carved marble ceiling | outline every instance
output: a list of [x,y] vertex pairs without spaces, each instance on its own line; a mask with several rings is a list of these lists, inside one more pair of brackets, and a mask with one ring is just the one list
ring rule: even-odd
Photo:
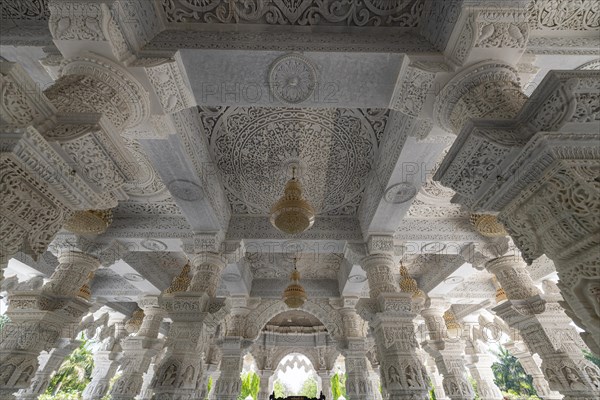
[[213,158],[221,175],[233,214],[268,214],[271,207],[283,193],[286,181],[291,177],[289,165],[296,164],[300,167],[299,175],[304,188],[304,195],[319,215],[355,215],[361,202],[367,179],[378,153],[378,146],[387,122],[389,111],[378,109],[318,109],[221,107],[212,109],[199,108],[200,116]]
[[265,2],[260,0],[240,1],[210,0],[162,0],[162,7],[168,23],[255,24],[313,26],[378,26],[412,28],[418,27],[424,6],[424,0],[367,0],[360,2],[340,2],[336,0],[307,1],[289,0],[278,0]]
[[[244,262],[250,269],[254,279],[289,279],[291,273],[293,269],[293,260],[294,254],[284,253],[247,253]],[[331,253],[301,253],[297,255],[297,267],[301,275],[301,279],[327,279],[336,280],[343,260],[343,254]]]

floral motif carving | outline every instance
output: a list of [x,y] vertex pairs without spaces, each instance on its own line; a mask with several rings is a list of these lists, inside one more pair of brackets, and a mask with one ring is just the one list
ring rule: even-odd
[[532,29],[538,29],[542,30],[546,29],[557,30],[597,30],[600,26],[600,11],[594,1],[584,0],[558,0],[554,1],[540,0],[533,0],[528,4],[529,19],[529,23]]
[[[3,155],[1,161],[0,185],[3,189],[3,205],[0,211],[0,235],[3,245],[3,251],[7,254],[14,254],[22,247],[34,257],[45,252],[52,239],[62,226],[65,220],[69,218],[72,212],[67,206],[50,192],[47,187],[36,180],[9,156]],[[23,199],[30,199],[30,201],[23,201]]]
[[184,79],[184,77],[177,61],[163,63],[157,66],[147,67],[146,72],[153,86],[165,113],[173,113],[191,107],[195,105],[195,100]]
[[397,82],[390,104],[390,108],[414,116],[418,116],[425,102],[427,96],[430,92],[430,89],[436,74],[433,72],[426,71],[415,66],[409,66],[407,72],[399,77],[399,82]]
[[281,57],[276,60],[271,67],[269,75],[269,83],[271,91],[276,98],[285,103],[289,103],[293,104],[300,103],[306,100],[312,95],[317,84],[317,79],[316,68],[311,60],[304,56],[292,53]]
[[520,90],[518,72],[510,66],[494,62],[485,62],[474,65],[453,78],[442,90],[436,99],[435,108],[435,117],[438,124],[448,131],[458,133],[468,119],[479,118],[490,118],[501,119],[514,117],[521,108],[527,97]]
[[54,39],[61,40],[71,40],[69,39],[98,41],[107,39],[103,31],[104,19],[109,10],[103,8],[101,4],[89,3],[67,2],[49,2],[50,15],[49,22],[50,26],[50,30]]
[[272,2],[265,2],[254,0],[250,2],[214,0],[207,1],[199,0],[162,0],[162,6],[168,22],[175,23],[255,23],[275,25],[298,25],[303,26],[326,25],[357,26],[398,26],[406,28],[412,28],[417,27],[419,23],[424,1],[420,0],[394,0],[383,2],[367,0],[363,3],[356,3],[341,4],[331,0],[325,0],[317,2],[311,2],[287,0],[276,0]]
[[0,5],[0,14],[2,15],[2,19],[29,20],[46,20],[49,18],[50,14],[48,7],[48,0],[5,0]]
[[133,171],[135,175],[134,179],[130,180],[123,185],[123,189],[128,193],[130,197],[136,198],[159,197],[167,197],[166,188],[141,147],[138,141],[130,139],[124,139],[128,149],[132,155],[135,162],[135,171]]
[[[215,162],[221,174],[234,213],[268,214],[270,208],[281,195],[281,190],[288,178],[285,167],[291,162],[299,163],[301,171],[300,179],[306,189],[305,196],[320,214],[335,215],[355,215],[360,204],[365,185],[374,161],[374,155],[377,148],[377,134],[381,129],[375,119],[375,114],[371,112],[368,119],[362,113],[348,109],[302,110],[283,108],[264,109],[260,108],[230,108],[223,112],[219,120],[208,134]],[[242,150],[246,146],[253,146],[251,151]],[[273,154],[273,148],[279,149]]]

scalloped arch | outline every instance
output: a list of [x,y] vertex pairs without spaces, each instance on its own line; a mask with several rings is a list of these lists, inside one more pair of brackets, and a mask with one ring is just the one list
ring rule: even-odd
[[[270,300],[264,302],[247,316],[244,331],[244,337],[250,339],[255,339],[259,336],[260,332],[268,322],[277,315],[290,310],[282,300]],[[334,338],[340,338],[343,334],[343,325],[340,314],[329,304],[321,304],[309,300],[302,306],[298,310],[304,311],[312,315],[320,320]]]

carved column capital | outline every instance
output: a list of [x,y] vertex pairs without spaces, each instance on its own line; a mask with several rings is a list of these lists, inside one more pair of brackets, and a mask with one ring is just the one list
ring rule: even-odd
[[383,253],[379,253],[370,255],[362,259],[361,266],[365,270],[369,284],[370,296],[374,300],[378,298],[381,293],[396,293],[400,291],[399,285],[393,274],[393,269],[395,265],[393,257],[389,254]]
[[446,84],[437,97],[434,107],[434,117],[438,125],[448,131],[458,134],[468,120],[481,118],[492,119],[502,119],[513,118],[520,110],[527,98],[520,89],[518,71],[512,67],[500,61],[486,61],[470,67],[462,71]]
[[59,296],[73,296],[78,294],[81,287],[89,281],[91,275],[100,265],[100,261],[94,256],[80,252],[74,251],[65,251],[58,258],[59,264],[47,283],[44,286],[42,290],[46,293]]
[[49,88],[43,93],[59,111],[67,113],[103,113],[116,129],[122,129],[134,127],[147,120],[150,114],[150,102],[148,94],[144,87],[126,70],[117,64],[103,57],[86,55],[72,58],[67,60],[61,70],[61,77]]
[[220,282],[221,274],[226,265],[226,260],[219,254],[208,252],[203,252],[201,253],[197,253],[190,257],[190,260],[192,264],[191,269],[192,276],[188,291],[191,292],[205,292],[211,297],[215,297]]
[[486,269],[491,273],[495,275],[498,281],[504,290],[509,300],[524,300],[539,295],[540,293],[526,269],[527,266],[520,256],[515,254],[500,257],[489,260],[486,264]]
[[393,236],[387,235],[370,235],[367,241],[367,248],[368,254],[373,255],[383,254],[392,256],[394,253],[394,243]]

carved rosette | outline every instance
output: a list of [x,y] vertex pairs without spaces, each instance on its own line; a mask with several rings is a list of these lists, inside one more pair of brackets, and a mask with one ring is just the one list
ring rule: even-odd
[[295,104],[300,103],[308,99],[314,92],[317,82],[317,78],[316,69],[312,61],[300,54],[296,54],[292,53],[281,57],[274,62],[269,73],[269,85],[274,96],[280,101],[284,103]]

